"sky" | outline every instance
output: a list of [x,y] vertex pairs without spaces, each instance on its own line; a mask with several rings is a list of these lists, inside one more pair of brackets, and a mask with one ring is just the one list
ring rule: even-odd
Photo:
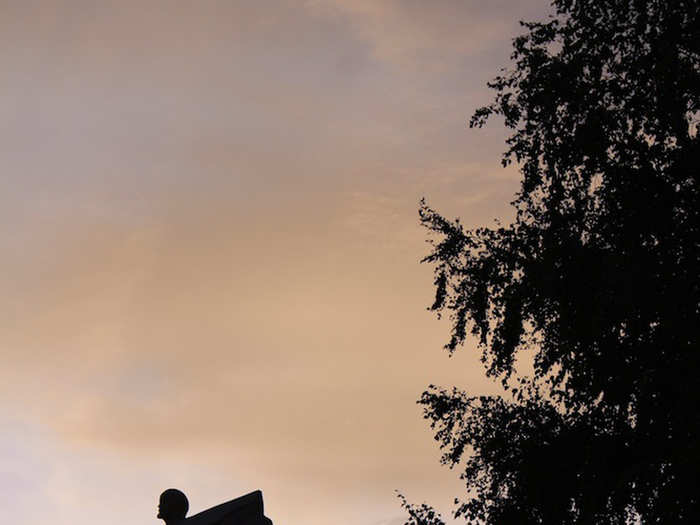
[[513,217],[509,205],[518,186],[518,170],[499,165],[506,133],[498,119],[480,131],[466,127],[471,112],[492,99],[485,83],[508,64],[511,39],[519,33],[518,19],[543,19],[549,11],[547,0],[392,0],[119,0],[0,1],[0,146],[3,168],[0,174],[0,505],[7,524],[155,525],[158,494],[173,486],[189,495],[191,513],[262,488],[267,516],[280,525],[401,525],[405,519],[395,490],[414,503],[429,502],[449,518],[453,499],[465,493],[457,471],[439,465],[440,451],[416,401],[429,384],[460,387],[474,394],[495,393],[471,342],[450,358],[443,348],[451,327],[426,310],[433,297],[432,268],[419,262],[429,249],[417,212],[421,197],[445,215],[477,227]]

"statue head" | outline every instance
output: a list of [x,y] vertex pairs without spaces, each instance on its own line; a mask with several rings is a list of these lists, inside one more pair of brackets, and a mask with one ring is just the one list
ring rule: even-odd
[[164,520],[168,524],[184,520],[189,508],[189,503],[187,498],[184,493],[179,490],[171,488],[166,490],[160,495],[158,509],[158,513],[157,517]]

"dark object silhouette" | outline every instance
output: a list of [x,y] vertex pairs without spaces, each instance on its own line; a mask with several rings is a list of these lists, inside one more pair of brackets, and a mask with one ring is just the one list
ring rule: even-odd
[[161,493],[158,517],[164,520],[167,525],[272,525],[272,521],[264,515],[262,492],[258,490],[201,512],[193,516],[185,518],[188,507],[188,502],[185,494],[176,489],[169,489]]
[[[472,334],[476,337],[487,375],[502,382],[506,395],[474,397],[459,391],[431,386],[419,400],[444,452],[442,462],[450,466],[461,464],[470,498],[458,504],[455,514],[470,522],[505,525],[549,524],[700,523],[700,389],[696,386],[700,371],[700,146],[698,131],[700,108],[700,0],[554,0],[556,14],[544,23],[524,23],[526,33],[514,40],[514,68],[488,84],[496,93],[495,102],[476,111],[469,126],[481,127],[491,115],[501,115],[512,132],[503,163],[518,162],[523,177],[514,204],[517,214],[512,225],[468,230],[421,203],[420,218],[433,236],[432,251],[424,260],[435,266],[436,297],[431,310],[451,316],[453,332],[445,348],[451,353]],[[422,525],[438,521],[436,517],[416,512]],[[526,376],[518,366],[522,358],[534,369]]]
[[166,490],[160,495],[158,509],[157,517],[164,520],[167,525],[171,525],[183,521],[189,509],[189,503],[187,498],[184,493],[176,489],[171,488]]

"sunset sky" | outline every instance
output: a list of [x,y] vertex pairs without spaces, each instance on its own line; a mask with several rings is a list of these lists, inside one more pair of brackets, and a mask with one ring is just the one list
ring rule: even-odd
[[5,524],[154,525],[158,494],[172,486],[188,493],[192,513],[259,488],[263,490],[267,513],[276,525],[400,525],[405,520],[395,489],[417,504],[427,500],[448,516],[453,498],[464,493],[457,473],[439,465],[440,452],[416,401],[428,384],[455,385],[477,394],[496,392],[470,346],[449,358],[443,348],[450,326],[425,310],[433,299],[432,268],[418,263],[428,250],[417,212],[420,197],[449,217],[460,216],[467,226],[490,225],[495,217],[507,220],[519,173],[499,166],[505,133],[499,121],[480,131],[465,126],[472,111],[492,98],[485,84],[507,63],[519,19],[543,19],[549,11],[547,0],[322,0],[158,1],[18,0],[0,2],[0,142],[2,165],[0,180],[0,356],[0,513]]

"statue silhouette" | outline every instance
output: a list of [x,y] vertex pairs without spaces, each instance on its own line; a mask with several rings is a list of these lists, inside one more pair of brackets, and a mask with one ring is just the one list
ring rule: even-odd
[[165,521],[165,525],[273,525],[271,520],[264,515],[262,492],[258,490],[216,506],[190,517],[186,517],[189,506],[188,500],[184,493],[176,489],[168,489],[160,495],[157,517]]
[[160,496],[157,517],[164,520],[166,525],[172,525],[184,521],[189,507],[189,503],[187,498],[184,493],[176,489],[166,489]]

